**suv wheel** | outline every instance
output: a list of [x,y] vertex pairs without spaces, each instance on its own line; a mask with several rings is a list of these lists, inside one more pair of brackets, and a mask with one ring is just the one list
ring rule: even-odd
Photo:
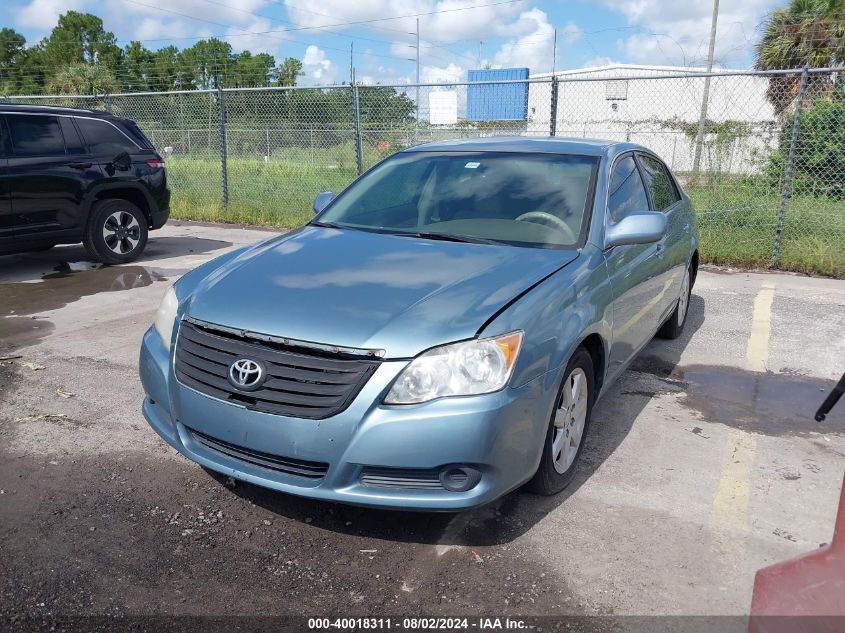
[[141,210],[130,202],[120,199],[113,199],[97,202],[93,207],[84,236],[83,243],[92,257],[106,264],[119,264],[134,261],[143,251],[147,242],[148,230],[147,221]]

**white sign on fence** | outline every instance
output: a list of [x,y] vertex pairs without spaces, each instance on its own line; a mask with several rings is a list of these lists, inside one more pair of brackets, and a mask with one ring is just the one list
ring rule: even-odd
[[457,91],[434,91],[429,93],[429,120],[432,125],[452,125],[457,123]]

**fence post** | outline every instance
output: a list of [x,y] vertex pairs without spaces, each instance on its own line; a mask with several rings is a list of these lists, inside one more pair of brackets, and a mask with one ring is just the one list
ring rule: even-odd
[[778,218],[771,263],[771,268],[777,268],[779,264],[783,229],[785,220],[785,213],[787,201],[791,194],[791,181],[794,161],[804,97],[808,82],[808,70],[805,66],[802,72],[796,102],[792,125],[790,144],[784,169],[783,184],[779,207]]
[[111,113],[112,111],[111,101],[109,93],[105,93],[103,96],[104,103],[104,107],[107,112]]
[[363,171],[363,154],[361,128],[360,112],[359,95],[357,83],[353,80],[353,84],[352,88],[353,96],[353,121],[355,137],[355,145],[357,168],[357,174],[360,175]]
[[229,198],[227,172],[227,151],[226,128],[226,117],[223,88],[218,86],[217,90],[218,102],[219,145],[221,167],[222,189],[222,202],[224,207],[228,205]]
[[550,116],[550,124],[549,133],[551,137],[556,136],[558,100],[558,80],[556,76],[552,76],[551,83],[551,93]]

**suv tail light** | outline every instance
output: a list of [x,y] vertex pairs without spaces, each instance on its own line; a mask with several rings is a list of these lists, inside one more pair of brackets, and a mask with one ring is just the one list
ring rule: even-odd
[[151,159],[146,161],[146,163],[150,168],[155,169],[164,168],[165,164],[165,161],[161,159]]

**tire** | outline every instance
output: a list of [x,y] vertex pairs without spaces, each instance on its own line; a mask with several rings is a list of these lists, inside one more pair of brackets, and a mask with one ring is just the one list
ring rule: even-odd
[[[544,442],[542,455],[538,469],[533,478],[526,487],[529,491],[542,495],[552,495],[561,491],[569,485],[574,477],[589,427],[595,395],[595,383],[593,362],[589,352],[581,346],[573,355],[566,367],[563,380],[556,400],[556,404]],[[576,391],[575,398],[566,399],[567,389],[571,394],[574,386]],[[578,433],[577,444],[573,445],[573,437]],[[574,416],[567,414],[567,405]],[[580,381],[578,385],[573,384],[576,380]],[[582,415],[577,415],[578,411],[582,411]]]
[[95,259],[106,264],[120,264],[133,261],[142,253],[146,245],[148,234],[148,222],[142,211],[133,203],[120,199],[111,199],[98,202],[93,206],[85,232],[83,242],[88,253]]
[[675,309],[666,321],[657,332],[657,337],[665,339],[676,339],[681,335],[688,315],[689,301],[691,296],[692,282],[692,272],[691,267],[686,270],[681,289],[681,294]]

